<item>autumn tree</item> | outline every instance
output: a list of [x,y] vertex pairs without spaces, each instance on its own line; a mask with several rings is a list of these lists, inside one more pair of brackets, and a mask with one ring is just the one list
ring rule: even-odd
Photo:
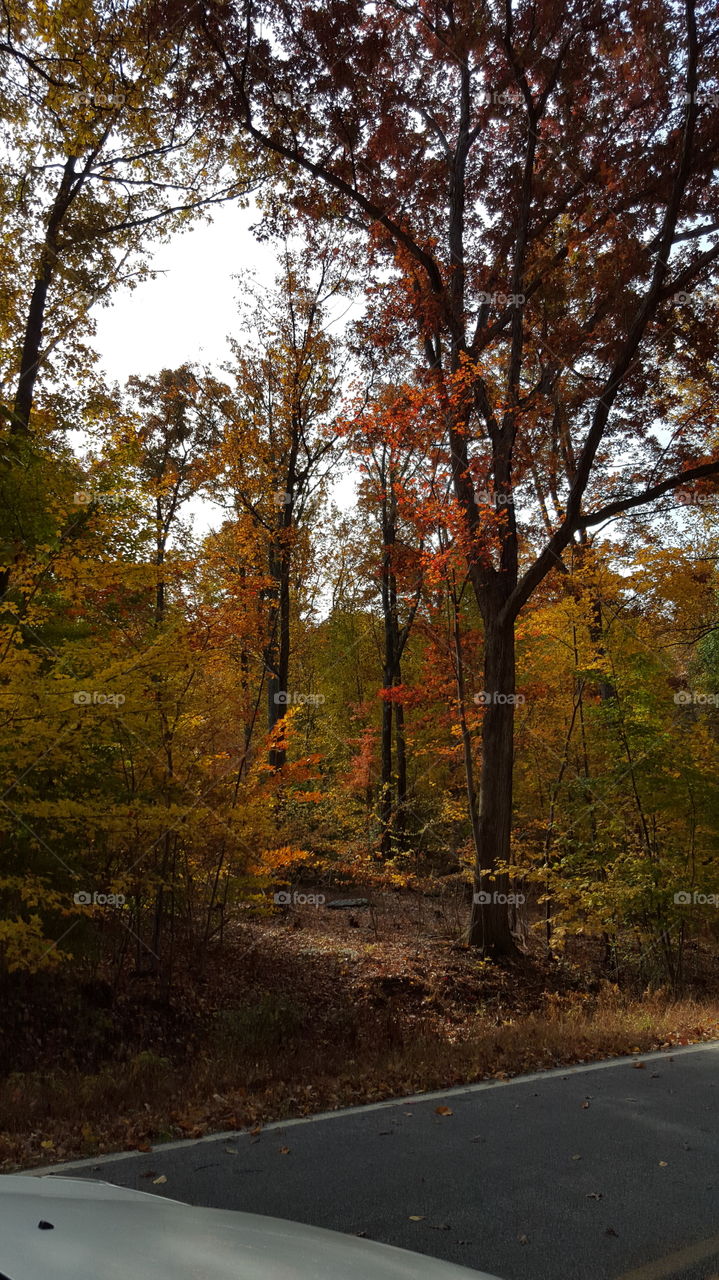
[[[197,101],[274,159],[280,192],[307,218],[341,218],[364,232],[370,270],[392,273],[398,304],[415,327],[429,380],[444,411],[456,502],[462,515],[468,572],[485,628],[480,822],[481,857],[476,883],[505,890],[511,838],[516,624],[518,616],[583,531],[719,470],[707,432],[717,405],[714,378],[717,339],[711,292],[717,269],[717,19],[709,4],[656,2],[646,11],[595,0],[537,8],[530,0],[475,9],[449,0],[429,6],[336,2],[318,9],[281,0],[238,1],[184,10],[187,37],[207,69],[208,85]],[[569,459],[565,474],[558,474],[557,508],[544,529],[531,515],[531,470],[545,471],[559,450]],[[513,949],[506,909],[491,902],[474,909],[469,940],[497,953]],[[662,427],[674,413],[676,377],[691,377],[702,391],[702,411]],[[499,544],[488,561],[480,489],[503,523]]]
[[381,852],[384,857],[405,840],[408,802],[407,759],[402,682],[402,661],[422,595],[424,527],[415,517],[422,498],[415,485],[423,473],[426,460],[426,438],[424,420],[426,405],[420,389],[407,384],[398,387],[382,386],[370,395],[352,423],[351,445],[364,477],[359,492],[360,505],[368,510],[379,535],[378,575],[382,617],[381,759],[380,798]]
[[[258,295],[252,316],[253,338],[233,341],[236,405],[224,437],[224,483],[238,512],[247,514],[265,539],[267,553],[269,615],[266,649],[268,727],[271,732],[287,709],[292,631],[292,586],[300,544],[337,456],[337,433],[332,420],[341,386],[342,364],[337,341],[328,330],[328,310],[332,299],[346,286],[346,268],[333,245],[326,246],[315,262],[315,250],[293,251],[286,244],[281,269],[273,293],[267,298]],[[273,750],[272,763],[279,768],[284,759],[282,749]]]
[[86,318],[91,307],[131,274],[141,266],[137,258],[150,233],[178,227],[193,212],[242,193],[248,180],[223,181],[216,142],[186,122],[177,103],[170,103],[161,86],[169,70],[186,75],[177,33],[169,27],[162,41],[149,21],[146,5],[117,6],[87,2],[6,10],[9,28],[1,50],[7,79],[6,110],[15,180],[14,201],[8,199],[9,231],[17,227],[21,249],[20,269],[29,277],[29,296],[19,351],[11,427],[17,433],[28,431],[35,386],[42,363]]
[[[0,332],[1,414],[5,444],[0,461],[0,491],[3,513],[0,529],[0,599],[15,606],[8,590],[13,565],[16,578],[22,556],[49,532],[53,497],[43,459],[48,437],[76,426],[98,386],[90,374],[95,357],[86,344],[93,331],[92,311],[122,285],[133,285],[148,273],[147,244],[177,229],[216,203],[241,196],[253,184],[248,176],[229,175],[214,137],[188,120],[178,99],[171,102],[162,84],[170,72],[181,82],[189,67],[177,33],[170,25],[161,39],[151,23],[147,4],[110,5],[101,0],[84,0],[80,3],[6,5],[0,55],[6,144],[0,176],[4,244],[0,257],[7,308]],[[74,511],[62,536],[72,540],[80,526]],[[34,491],[32,516],[23,505],[28,489]],[[38,388],[44,375],[44,386],[38,413]],[[35,500],[43,493],[44,513]]]
[[161,625],[165,617],[166,584],[163,572],[170,536],[184,506],[204,488],[208,488],[217,465],[212,454],[217,454],[226,415],[230,410],[230,388],[184,364],[178,370],[163,370],[157,377],[131,377],[127,386],[136,421],[125,426],[126,454],[132,458],[137,479],[153,505],[154,557],[158,572],[155,601],[155,624]]

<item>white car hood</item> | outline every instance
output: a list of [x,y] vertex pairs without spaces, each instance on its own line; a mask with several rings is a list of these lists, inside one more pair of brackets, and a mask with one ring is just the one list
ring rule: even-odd
[[[158,1196],[85,1179],[0,1175],[0,1280],[493,1280],[482,1273],[348,1235],[243,1212],[196,1208]],[[41,1221],[53,1224],[51,1229],[38,1227]]]

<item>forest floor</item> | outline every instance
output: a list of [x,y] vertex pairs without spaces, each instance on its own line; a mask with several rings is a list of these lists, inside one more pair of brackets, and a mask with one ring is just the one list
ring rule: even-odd
[[[227,1129],[254,1128],[270,1121],[551,1067],[719,1038],[719,1010],[714,957],[693,955],[693,982],[680,1000],[660,991],[631,992],[603,979],[592,944],[574,942],[560,963],[532,950],[504,966],[485,961],[456,941],[465,907],[459,897],[449,901],[392,892],[374,895],[374,909],[340,910],[303,906],[263,919],[241,918],[226,927],[222,947],[215,943],[190,965],[175,970],[170,994],[160,992],[154,979],[128,976],[114,989],[107,981],[24,980],[2,992],[4,1077],[0,1078],[0,1170],[8,1171],[123,1149],[150,1150],[153,1143]],[[362,887],[354,886],[344,897],[363,896]]]

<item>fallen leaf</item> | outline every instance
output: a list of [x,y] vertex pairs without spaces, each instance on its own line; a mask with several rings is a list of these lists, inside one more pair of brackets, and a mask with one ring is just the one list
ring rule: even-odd
[[409,1221],[419,1221],[424,1220],[424,1215],[409,1215]]
[[159,1185],[167,1183],[167,1178],[165,1175],[161,1175],[153,1180],[154,1185]]
[[659,1163],[659,1167],[668,1167],[668,1162],[664,1161],[660,1161]]
[[279,1148],[279,1153],[282,1154],[289,1154],[290,1152],[290,1148],[286,1146]]
[[645,1067],[645,1063],[641,1061],[638,1061],[632,1064],[634,1069],[644,1069]]
[[591,1198],[589,1199],[599,1200],[603,1198],[603,1193],[599,1193],[595,1192],[596,1193],[588,1193],[585,1198]]
[[145,1141],[136,1143],[135,1148],[137,1150],[144,1153],[150,1152],[153,1150],[152,1146],[149,1142],[145,1140]]
[[612,1227],[608,1227],[605,1231],[605,1235],[613,1237],[618,1238],[618,1234]]
[[529,1239],[526,1234],[520,1234],[517,1238],[520,1245],[526,1245],[529,1243]]
[[449,1116],[453,1115],[452,1110],[446,1106],[442,1105],[435,1108],[435,1113],[442,1116]]
[[590,1102],[585,1100],[581,1105],[582,1109],[589,1109],[590,1106]]

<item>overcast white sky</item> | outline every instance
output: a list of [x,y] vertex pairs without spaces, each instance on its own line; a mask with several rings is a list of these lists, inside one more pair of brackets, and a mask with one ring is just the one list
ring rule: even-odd
[[[233,276],[250,268],[260,283],[271,287],[278,267],[273,245],[256,241],[249,228],[258,218],[257,210],[230,204],[213,209],[212,223],[202,222],[157,248],[152,267],[162,274],[135,287],[119,289],[108,307],[96,310],[96,332],[94,343],[108,379],[124,382],[130,374],[148,375],[189,361],[218,367],[229,354],[226,337],[237,331],[237,300],[240,284]],[[345,508],[354,498],[356,475],[350,474],[339,477],[333,489],[334,499]],[[202,502],[192,513],[202,527],[219,523],[220,510]],[[349,319],[346,300],[341,305],[336,323]]]
[[97,330],[95,344],[108,377],[123,381],[132,373],[145,375],[189,361],[217,365],[229,354],[225,338],[237,328],[236,301],[239,283],[232,276],[249,268],[255,271],[260,282],[271,285],[278,267],[272,245],[259,243],[248,230],[257,217],[256,211],[231,204],[214,209],[212,223],[202,222],[157,248],[152,265],[163,274],[134,288],[117,290],[109,307],[96,311]]

